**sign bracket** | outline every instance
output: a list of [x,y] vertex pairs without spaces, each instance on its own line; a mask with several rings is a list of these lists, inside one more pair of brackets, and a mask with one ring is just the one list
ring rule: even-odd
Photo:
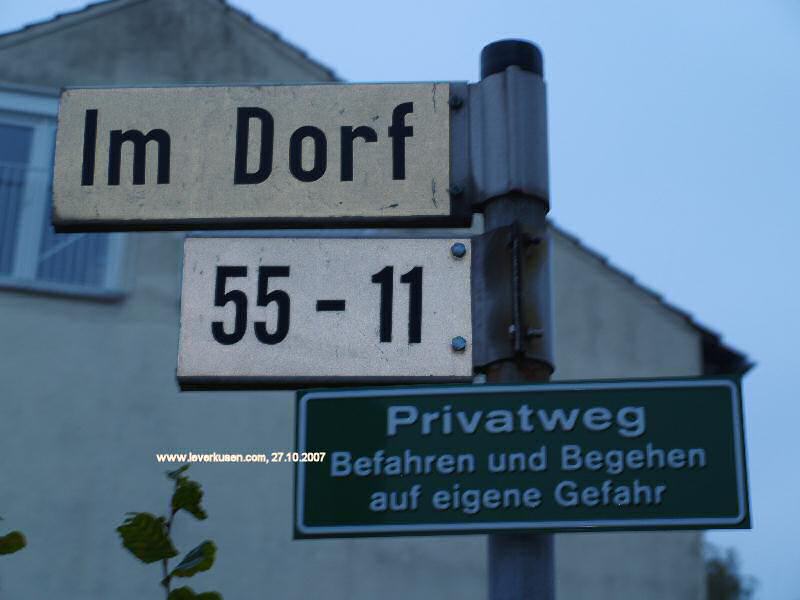
[[542,283],[549,280],[549,245],[546,229],[539,227],[530,227],[515,219],[508,225],[496,228],[473,238],[472,282],[473,307],[474,367],[479,370],[501,361],[527,362],[532,361],[544,364],[552,371],[554,362],[549,322],[550,305],[549,288]]
[[[473,208],[480,212],[494,198],[511,193],[518,193],[541,199],[545,202],[545,212],[549,209],[547,116],[545,83],[541,75],[524,69],[524,65],[510,65],[503,71],[493,73],[482,78],[480,82],[468,85],[467,100],[464,106],[468,115],[468,195]],[[461,122],[453,120],[453,136],[459,135]],[[453,166],[458,165],[460,157],[451,152]],[[459,93],[460,88],[453,85],[453,94]]]

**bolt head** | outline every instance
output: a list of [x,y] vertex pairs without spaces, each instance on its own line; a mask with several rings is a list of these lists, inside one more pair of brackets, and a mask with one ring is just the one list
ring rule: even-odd
[[449,194],[452,196],[459,196],[463,193],[463,189],[460,185],[456,184],[452,184],[448,189]]
[[467,346],[467,342],[465,338],[461,336],[457,336],[451,339],[451,346],[454,352],[464,352]]
[[453,95],[448,101],[449,106],[453,109],[456,110],[463,106],[463,99],[457,95]]
[[451,247],[451,253],[453,257],[458,258],[462,258],[466,255],[467,251],[466,245],[460,242],[455,242]]

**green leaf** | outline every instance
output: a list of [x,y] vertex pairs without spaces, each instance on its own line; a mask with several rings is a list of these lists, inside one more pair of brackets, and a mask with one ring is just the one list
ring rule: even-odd
[[166,472],[167,477],[171,479],[176,481],[182,478],[182,474],[189,469],[190,465],[186,464],[175,470]]
[[217,592],[207,592],[196,594],[194,592],[190,587],[184,586],[185,587],[178,588],[172,591],[169,595],[167,600],[223,600],[222,595]]
[[122,540],[123,546],[144,563],[150,563],[176,556],[178,552],[174,547],[167,533],[166,524],[163,517],[157,517],[148,513],[138,513],[127,518],[117,530]]
[[172,590],[169,594],[167,600],[196,600],[197,596],[191,588],[185,586]]
[[167,600],[196,600],[197,596],[190,587],[185,586],[172,590],[169,594]]
[[214,562],[216,551],[216,547],[213,541],[206,540],[188,553],[172,571],[169,576],[186,577],[190,577],[199,572],[210,570]]
[[198,519],[203,520],[207,518],[207,514],[201,506],[201,501],[203,496],[203,492],[200,484],[187,478],[181,477],[178,481],[175,491],[172,498],[172,507],[173,511],[184,510],[190,513]]
[[24,548],[27,544],[25,537],[20,531],[13,531],[4,536],[0,536],[0,555],[12,554]]

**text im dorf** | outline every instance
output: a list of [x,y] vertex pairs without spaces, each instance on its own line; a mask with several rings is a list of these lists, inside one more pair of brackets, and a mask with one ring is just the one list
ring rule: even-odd
[[[271,175],[275,162],[275,122],[271,111],[261,107],[238,107],[236,113],[236,136],[232,176],[234,185],[251,185],[265,182]],[[120,185],[123,147],[127,143],[133,152],[132,185],[145,185],[148,148],[156,151],[156,184],[169,184],[171,174],[172,138],[165,129],[155,128],[146,133],[137,129],[111,129],[108,133],[107,185],[112,186]],[[328,138],[321,128],[311,125],[304,125],[294,130],[288,140],[288,169],[294,178],[302,182],[312,182],[321,178],[328,170]],[[406,176],[406,139],[414,136],[414,128],[405,122],[414,110],[413,102],[402,102],[394,107],[386,134],[391,144],[391,164],[386,167],[393,180],[404,180]],[[342,181],[353,181],[355,168],[354,159],[356,146],[379,143],[379,131],[367,125],[343,125],[339,125],[339,153],[338,178]],[[85,111],[81,182],[83,186],[94,186],[97,166],[98,109],[90,109]],[[251,135],[257,134],[260,140],[256,153],[249,151]]]

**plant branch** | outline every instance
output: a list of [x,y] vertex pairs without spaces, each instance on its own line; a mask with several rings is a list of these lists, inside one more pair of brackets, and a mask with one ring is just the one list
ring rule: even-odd
[[[164,585],[167,597],[167,600],[169,600],[171,578],[169,577],[168,564],[168,558],[164,558],[162,561],[163,572],[164,576],[162,583]],[[170,501],[169,517],[166,524],[166,530],[167,538],[169,538],[174,517],[177,511],[177,510],[172,507],[172,503]],[[177,487],[177,481],[176,483],[176,489]]]

